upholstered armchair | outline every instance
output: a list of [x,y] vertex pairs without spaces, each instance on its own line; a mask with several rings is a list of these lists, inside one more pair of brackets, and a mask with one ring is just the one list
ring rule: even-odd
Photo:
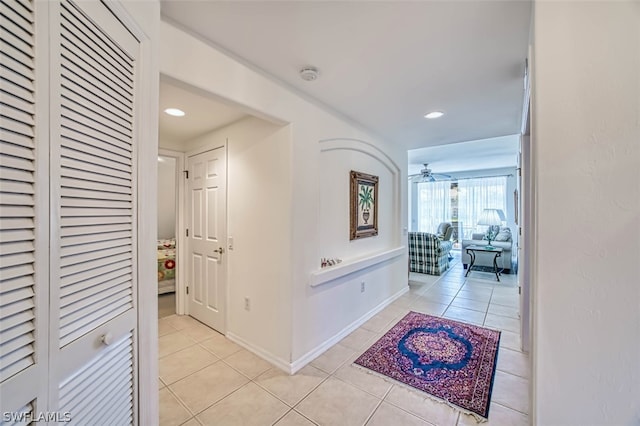
[[419,232],[409,232],[409,271],[434,275],[440,275],[449,268],[449,253],[452,247],[452,242],[442,240],[435,234]]
[[454,230],[453,226],[448,222],[444,222],[440,223],[437,229],[436,234],[438,238],[444,241],[450,241]]

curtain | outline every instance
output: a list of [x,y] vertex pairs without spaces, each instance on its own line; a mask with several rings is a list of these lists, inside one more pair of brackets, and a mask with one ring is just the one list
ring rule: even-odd
[[417,229],[420,232],[436,233],[438,225],[442,222],[451,222],[451,201],[450,196],[451,181],[446,181],[436,182],[430,182],[418,183],[417,204],[417,216],[418,214]]
[[484,232],[486,227],[479,229],[477,223],[483,210],[489,208],[501,209],[506,215],[507,211],[506,206],[507,201],[506,190],[506,177],[496,177],[473,179],[463,179],[458,182],[458,219],[462,226],[463,239],[470,239],[473,232]]

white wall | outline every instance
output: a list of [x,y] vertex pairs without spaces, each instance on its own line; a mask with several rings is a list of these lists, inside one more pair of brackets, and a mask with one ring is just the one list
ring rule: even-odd
[[534,328],[533,368],[534,425],[628,425],[640,423],[640,152],[640,2],[558,2],[536,1],[534,6],[532,143],[537,184],[537,210],[533,213],[537,223],[537,263],[534,267]]
[[[254,112],[289,124],[290,139],[289,152],[280,152],[284,161],[275,163],[283,168],[278,173],[287,173],[290,184],[286,203],[276,206],[281,217],[290,219],[286,232],[274,232],[279,240],[289,240],[289,250],[271,250],[264,253],[264,260],[280,264],[282,258],[290,260],[285,276],[277,282],[257,284],[265,287],[259,291],[282,295],[282,303],[246,313],[236,311],[243,302],[230,299],[231,317],[238,320],[237,329],[247,330],[253,327],[259,335],[246,342],[256,350],[275,357],[295,369],[334,336],[349,328],[367,313],[407,287],[407,262],[406,255],[354,274],[344,279],[312,289],[309,285],[310,274],[319,268],[319,259],[323,256],[335,256],[326,251],[335,252],[347,260],[382,248],[389,249],[403,244],[402,228],[406,226],[406,189],[399,176],[406,175],[406,154],[394,143],[384,142],[318,106],[311,103],[202,42],[167,23],[161,23],[162,38],[161,73],[209,93],[240,105]],[[393,219],[381,218],[385,226],[380,236],[349,244],[347,228],[327,241],[322,235],[327,231],[320,218],[323,214],[321,205],[339,209],[348,206],[348,187],[337,184],[333,192],[322,192],[322,179],[328,171],[321,154],[327,145],[339,151],[340,173],[349,168],[364,172],[382,170],[378,163],[388,164],[387,170],[395,170],[395,188],[385,202],[392,203]],[[267,316],[276,316],[290,325],[282,329],[271,327]],[[278,348],[266,348],[262,342],[281,342],[281,338],[289,340],[291,345],[278,344]],[[360,279],[367,280],[368,290],[360,294]],[[278,184],[284,185],[285,178],[281,176]],[[279,242],[277,247],[287,247]],[[288,350],[286,358],[281,355]]]
[[[291,136],[288,126],[278,126],[257,118],[249,117],[189,141],[184,145],[186,150],[227,143],[228,162],[227,167],[227,220],[228,236],[233,238],[233,250],[227,251],[228,271],[228,309],[227,334],[248,343],[267,357],[289,361],[291,342],[291,296],[287,286],[281,286],[290,280],[291,258],[288,254],[291,250],[291,208],[291,162],[290,153]],[[244,309],[244,297],[250,298],[250,311]]]
[[157,202],[158,220],[158,239],[166,239],[176,237],[176,205],[177,201],[176,196],[176,159],[171,157],[159,156],[158,165],[158,198]]

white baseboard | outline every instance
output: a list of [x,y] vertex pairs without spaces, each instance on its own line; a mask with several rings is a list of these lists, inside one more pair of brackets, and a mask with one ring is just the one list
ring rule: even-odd
[[410,290],[408,285],[400,291],[385,300],[358,319],[346,327],[341,331],[312,350],[308,352],[300,358],[288,365],[287,371],[291,374],[294,374],[323,353],[359,327],[390,304]]
[[262,358],[278,368],[290,374],[294,374],[359,327],[402,295],[409,291],[409,286],[407,286],[400,291],[385,300],[358,319],[346,327],[341,331],[312,350],[297,360],[291,363],[261,348],[251,344],[239,336],[229,331],[226,333],[226,337],[230,340]]
[[226,336],[229,340],[234,342],[260,357],[278,368],[290,374],[292,374],[289,361],[282,359],[263,349],[259,347],[253,345],[249,343],[242,338],[236,335],[232,332],[227,331]]

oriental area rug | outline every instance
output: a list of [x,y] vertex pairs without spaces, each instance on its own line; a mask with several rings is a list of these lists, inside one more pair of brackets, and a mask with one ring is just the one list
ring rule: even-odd
[[473,325],[411,311],[354,362],[359,365],[403,384],[424,392],[481,419],[487,419],[496,366],[500,336],[500,332]]

